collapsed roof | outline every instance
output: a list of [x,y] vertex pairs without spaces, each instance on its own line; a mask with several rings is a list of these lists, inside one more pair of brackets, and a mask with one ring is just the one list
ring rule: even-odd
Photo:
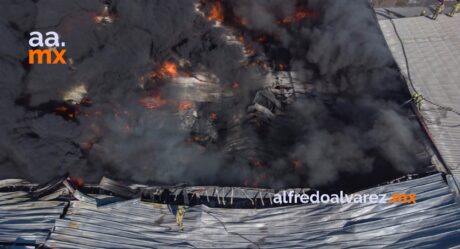
[[[196,185],[245,186],[279,188],[312,186],[357,191],[407,174],[431,171],[430,154],[423,146],[426,139],[408,105],[400,105],[410,97],[383,36],[368,1],[341,2],[335,1],[179,1],[160,2],[88,1],[78,4],[69,1],[58,5],[45,1],[5,4],[3,22],[5,44],[12,45],[0,62],[5,71],[0,100],[6,122],[0,122],[1,151],[1,178],[23,178],[42,183],[67,171],[92,183],[105,176],[124,181],[147,184],[187,182]],[[68,46],[68,66],[51,67],[36,65],[22,66],[28,42],[17,43],[31,27],[42,32],[54,26]],[[257,18],[247,9],[262,10],[269,18]]]
[[[113,192],[87,195],[72,188],[67,181],[58,181],[33,191],[26,191],[27,182],[8,180],[0,181],[0,190],[5,191],[6,187],[17,191],[0,192],[0,211],[2,218],[0,237],[0,244],[14,248],[22,246],[32,248],[41,245],[51,248],[248,248],[302,248],[311,247],[318,248],[336,246],[349,248],[363,246],[370,248],[395,247],[402,248],[425,247],[446,247],[460,244],[460,209],[457,200],[458,192],[451,176],[440,173],[419,178],[397,182],[359,192],[363,194],[406,193],[417,194],[417,204],[332,204],[289,206],[256,209],[226,208],[211,208],[204,204],[188,206],[153,203],[140,197],[136,198],[125,198],[119,197],[136,192],[135,188],[118,185],[106,179],[101,182],[100,189],[111,188]],[[260,203],[264,198],[269,207],[271,195],[261,190],[248,190],[236,188],[231,190],[235,195],[234,200],[245,199]],[[203,199],[209,198],[230,204],[232,200],[228,192],[216,193],[216,189],[205,187],[199,190],[192,188],[186,192],[202,195]],[[179,215],[182,221],[180,226],[177,222]],[[118,192],[118,196],[106,194]],[[206,197],[205,191],[212,193]],[[186,213],[178,215],[179,210]]]
[[[259,189],[187,186],[158,187],[146,186],[126,186],[105,178],[97,185],[85,185],[76,190],[65,177],[41,186],[19,180],[0,180],[0,244],[9,248],[35,248],[41,246],[53,248],[231,248],[292,248],[319,247],[412,248],[442,248],[458,246],[460,242],[460,211],[458,201],[458,135],[458,117],[455,112],[459,108],[457,96],[460,79],[458,72],[458,47],[459,35],[454,30],[458,25],[460,17],[449,18],[441,16],[437,22],[421,17],[379,22],[390,48],[408,82],[423,95],[428,102],[421,102],[420,117],[436,146],[437,154],[433,159],[440,173],[419,176],[415,179],[408,179],[365,190],[360,193],[411,193],[417,195],[417,205],[307,205],[275,207],[271,201],[275,191]],[[282,87],[263,90],[257,94],[251,110],[261,112],[269,118],[277,106],[265,102]],[[176,223],[181,207],[185,212],[183,219],[183,229]],[[296,189],[297,192],[307,192],[311,189]],[[259,209],[243,209],[242,207],[256,207]],[[256,105],[263,102],[264,108]],[[446,66],[447,70],[439,73]],[[432,74],[440,77],[431,78]],[[443,56],[433,56],[439,53]]]

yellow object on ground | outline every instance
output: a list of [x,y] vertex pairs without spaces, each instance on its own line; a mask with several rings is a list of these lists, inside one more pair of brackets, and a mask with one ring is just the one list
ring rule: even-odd
[[456,2],[458,3],[453,6],[451,11],[450,14],[451,17],[455,15],[454,14],[460,11],[460,2]]
[[445,5],[444,3],[440,3],[437,7],[434,14],[433,15],[432,19],[435,20],[436,20],[440,13],[441,14],[445,9]]
[[424,99],[423,95],[417,92],[415,92],[412,97],[412,99],[417,107],[419,111],[420,109],[421,111],[421,105]]
[[178,208],[178,209],[176,213],[176,222],[180,229],[180,231],[183,231],[183,220],[185,213],[185,209],[182,207]]

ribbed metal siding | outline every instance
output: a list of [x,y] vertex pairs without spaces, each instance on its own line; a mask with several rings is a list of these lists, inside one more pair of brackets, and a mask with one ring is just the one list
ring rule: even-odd
[[347,247],[380,248],[384,247],[397,248],[430,247],[444,248],[450,246],[460,245],[460,207],[454,200],[453,194],[441,175],[439,174],[418,179],[379,187],[367,190],[361,193],[417,193],[417,205],[368,204],[320,205],[309,205],[261,209],[229,209],[200,206],[189,208],[185,214],[183,232],[179,231],[171,206],[145,203],[138,200],[132,200],[99,207],[81,202],[72,202],[65,219],[57,220],[55,229],[46,244],[52,248],[273,248],[296,248]]
[[66,204],[65,202],[55,201],[31,201],[26,192],[10,192],[6,193],[0,193],[0,244],[24,243],[29,244],[38,244],[43,243],[54,226],[55,221],[60,218]]

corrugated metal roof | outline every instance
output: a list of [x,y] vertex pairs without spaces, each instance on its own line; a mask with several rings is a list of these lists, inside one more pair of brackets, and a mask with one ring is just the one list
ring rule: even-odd
[[453,174],[460,180],[460,112],[460,57],[460,15],[449,17],[442,15],[435,21],[425,17],[406,18],[380,21],[380,25],[388,44],[403,74],[413,86],[409,85],[412,92],[417,91],[427,99],[422,104],[421,113],[432,137],[433,141],[440,152],[443,159]]
[[184,230],[180,231],[174,214],[178,207],[144,202],[136,199],[99,206],[79,201],[72,201],[65,217],[56,221],[55,228],[45,244],[52,248],[277,248],[310,248],[332,247],[349,248],[353,247],[374,248],[388,247],[393,248],[434,247],[443,248],[460,245],[460,209],[449,186],[441,174],[369,189],[360,193],[417,193],[417,204],[409,205],[374,204],[312,205],[291,206],[261,209],[240,209],[210,208],[203,205],[186,208],[184,219]]
[[[16,246],[29,246],[43,243],[50,248],[295,248],[348,247],[381,248],[444,247],[460,245],[460,206],[455,201],[452,185],[448,184],[450,177],[444,178],[442,173],[421,178],[377,187],[360,192],[364,194],[377,193],[411,193],[417,195],[417,204],[409,205],[374,204],[312,205],[289,206],[259,209],[244,209],[212,208],[202,205],[186,207],[183,232],[177,224],[175,215],[179,206],[150,203],[135,199],[121,201],[117,198],[99,195],[88,196],[75,190],[58,188],[39,200],[31,199],[32,194],[20,191],[0,193],[0,244],[11,244],[17,242]],[[66,210],[67,201],[44,200],[68,196],[71,192],[78,200],[70,201]],[[56,181],[48,185],[53,188],[58,185]],[[108,204],[104,199],[110,199],[115,202]],[[48,190],[38,188],[42,193]],[[117,188],[125,188],[121,184]]]
[[28,192],[7,192],[5,193],[0,193],[0,245],[5,244],[30,245],[44,243],[47,237],[54,226],[55,220],[60,218],[67,203],[60,201],[49,201],[31,200]]

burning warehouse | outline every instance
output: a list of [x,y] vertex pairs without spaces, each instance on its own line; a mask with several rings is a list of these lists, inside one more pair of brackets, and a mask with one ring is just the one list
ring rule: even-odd
[[[178,1],[66,1],[40,0],[36,1],[5,1],[0,9],[0,26],[3,42],[1,51],[0,194],[0,247],[13,248],[308,248],[328,247],[453,248],[460,245],[458,193],[459,183],[458,129],[460,104],[455,94],[458,89],[459,34],[456,30],[460,17],[438,14],[436,20],[418,14],[431,8],[436,11],[436,3],[416,1],[407,6],[386,7],[387,1],[343,0],[252,1],[214,0]],[[389,196],[382,202],[313,202],[313,195],[320,192],[330,197],[336,194],[362,196]],[[311,198],[308,204],[288,201],[301,196]],[[446,13],[456,6],[445,0]]]

